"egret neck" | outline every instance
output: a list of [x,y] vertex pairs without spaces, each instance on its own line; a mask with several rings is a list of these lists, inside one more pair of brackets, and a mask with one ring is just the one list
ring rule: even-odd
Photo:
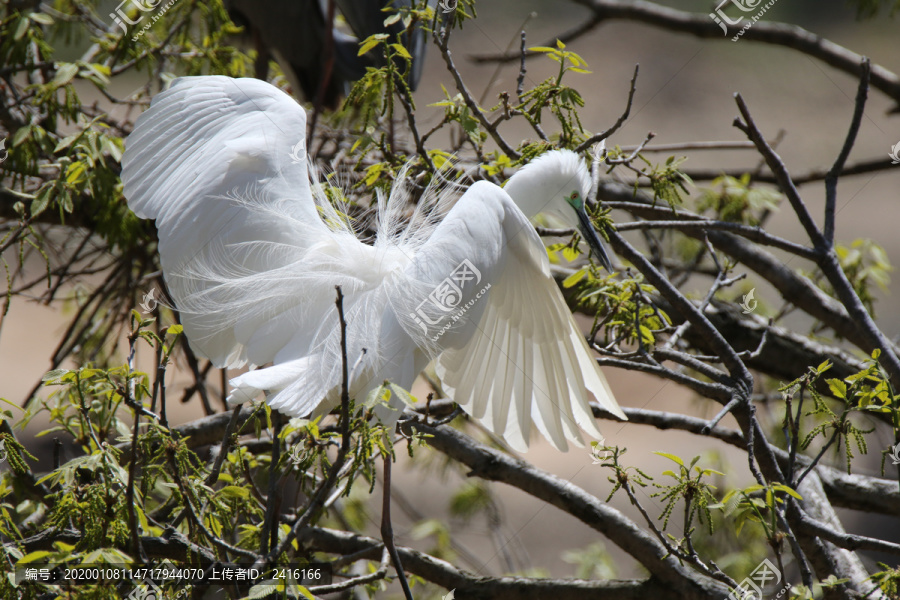
[[582,158],[574,152],[566,150],[547,153],[521,168],[509,179],[504,188],[522,212],[531,220],[539,214],[550,214],[559,219],[569,227],[578,229],[594,254],[608,272],[612,272],[613,268],[604,247],[595,230],[586,211],[584,199],[590,192],[591,182],[589,174]]

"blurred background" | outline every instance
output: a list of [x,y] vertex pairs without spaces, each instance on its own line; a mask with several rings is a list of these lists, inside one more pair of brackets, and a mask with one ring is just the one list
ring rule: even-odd
[[[626,21],[609,21],[567,45],[587,61],[590,72],[568,80],[586,99],[580,118],[586,129],[597,132],[608,128],[623,112],[635,63],[641,66],[631,117],[607,144],[633,147],[654,131],[653,144],[746,139],[731,123],[738,113],[732,94],[740,92],[769,140],[784,134],[778,150],[793,174],[828,168],[840,151],[852,113],[857,79],[810,57],[790,49],[729,37],[706,40]],[[450,505],[468,481],[462,473],[421,464],[397,466],[394,477],[398,497],[393,520],[398,543],[429,550],[439,543],[434,533],[448,527],[463,550],[458,565],[484,575],[514,572],[558,576],[639,576],[633,561],[580,522],[515,490],[491,485],[497,509],[466,519]],[[485,107],[494,105],[500,91],[515,91],[518,64],[476,64],[469,57],[517,50],[523,25],[529,46],[548,44],[589,17],[589,11],[576,3],[545,0],[477,2],[478,18],[453,34],[450,46],[463,79]],[[900,15],[857,20],[855,5],[839,0],[779,0],[762,19],[796,24],[858,53],[893,72],[900,72]],[[0,337],[0,395],[18,405],[49,367],[48,358],[69,320],[67,310],[20,299],[13,302]],[[839,186],[836,239],[845,244],[864,237],[878,242],[895,265],[900,262],[900,165],[893,171],[843,178]],[[672,466],[652,451],[668,450],[687,458],[703,454],[702,464],[729,472],[728,486],[749,481],[745,457],[710,439],[609,421],[601,425],[608,444],[628,447],[627,461],[655,475]],[[642,375],[608,368],[604,370],[621,405],[711,417],[716,408],[676,385]],[[523,458],[604,499],[611,488],[606,471],[594,463],[588,448],[559,453],[539,440]],[[850,164],[863,159],[884,158],[900,138],[900,115],[887,114],[893,103],[873,89]],[[439,54],[430,47],[416,95],[420,128],[437,123],[443,110],[428,105],[443,99],[442,85],[453,93],[453,83]],[[755,169],[761,158],[752,150],[689,151],[683,169]],[[900,334],[900,289],[896,278],[878,294],[877,321],[890,337]],[[900,540],[897,521],[838,510],[849,531],[884,536],[886,527],[895,533],[886,539]],[[767,225],[774,234],[803,243],[807,241],[793,213],[784,207]],[[533,84],[556,74],[558,64],[538,55],[527,61],[527,79]],[[822,182],[802,186],[803,198],[820,221],[825,200]],[[175,424],[204,416],[198,400],[170,408],[170,420]],[[20,436],[43,461],[37,471],[49,469],[49,439]],[[878,475],[880,456],[875,451],[855,463],[856,472]],[[704,14],[712,10],[712,3],[699,0],[659,3]],[[781,300],[762,285],[755,296],[763,305],[778,306]],[[511,125],[500,131],[514,143],[534,133]],[[640,524],[641,516],[619,495],[611,503]],[[648,488],[644,502],[652,515],[662,510]],[[132,92],[136,82],[119,81],[119,96]],[[181,381],[173,369],[169,388],[175,398]],[[370,517],[372,534],[377,533],[378,509]],[[568,551],[592,549],[575,560]],[[362,504],[367,492],[361,489],[352,496]],[[33,434],[46,424],[37,420],[29,429]],[[476,501],[482,490],[470,489],[470,499]],[[427,391],[423,384],[412,391],[423,396]],[[695,195],[709,182],[696,182]],[[44,264],[31,264],[38,276]],[[716,562],[728,572],[728,559]]]

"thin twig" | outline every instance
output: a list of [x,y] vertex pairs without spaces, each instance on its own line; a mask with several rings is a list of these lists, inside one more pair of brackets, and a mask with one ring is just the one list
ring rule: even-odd
[[[138,409],[133,410],[134,419],[131,444],[131,461],[129,465],[128,480],[126,491],[126,505],[128,509],[128,514],[132,551],[146,564],[148,559],[141,544],[135,503],[135,481],[137,473],[137,467],[139,460],[138,441],[141,413]],[[137,405],[134,395],[134,380],[132,376],[136,341],[137,337],[131,336],[129,340],[130,349],[129,349],[127,377],[128,381],[126,389],[131,406]]]
[[260,555],[265,555],[273,551],[278,538],[278,515],[281,504],[281,495],[279,491],[279,477],[277,477],[277,470],[281,455],[281,434],[283,422],[280,414],[273,412],[272,417],[273,424],[272,443],[272,453],[269,472],[269,483],[267,494],[266,511],[260,537]]
[[841,432],[839,428],[835,428],[835,430],[828,441],[820,450],[807,467],[797,479],[792,487],[797,488],[805,478],[816,466],[827,451],[839,437]]
[[636,90],[636,83],[639,72],[639,64],[636,64],[631,82],[625,110],[611,127],[604,131],[589,138],[575,149],[578,152],[582,152],[591,147],[595,144],[608,138],[621,128],[630,115]]
[[864,58],[861,65],[862,71],[856,96],[854,112],[849,130],[840,153],[825,178],[826,197],[824,235],[826,243],[831,247],[834,243],[835,221],[837,194],[837,183],[847,159],[855,143],[859,130],[866,105],[871,69],[871,63],[868,58]]
[[741,113],[743,120],[736,118],[733,125],[746,133],[749,139],[755,143],[759,152],[765,159],[770,169],[777,177],[779,186],[789,201],[815,248],[821,253],[826,246],[824,237],[813,219],[792,180],[789,173],[782,160],[766,141],[754,120],[744,100],[740,94],[735,94],[735,99]]
[[388,550],[384,547],[380,564],[378,569],[372,573],[352,578],[340,583],[327,585],[315,586],[311,586],[307,588],[310,592],[318,594],[328,594],[348,590],[358,586],[367,584],[385,578],[388,568],[390,557]]
[[477,119],[482,126],[494,140],[505,154],[512,159],[517,160],[522,156],[510,146],[497,130],[485,117],[482,110],[472,96],[462,79],[454,63],[448,46],[451,28],[450,24],[444,22],[440,36],[437,30],[433,33],[435,42],[439,49],[447,67],[453,78],[457,89],[470,111],[471,116]]
[[344,296],[340,286],[336,286],[336,304],[339,321],[341,344],[342,375],[341,380],[341,444],[334,462],[329,470],[328,475],[317,488],[303,514],[294,524],[290,531],[275,550],[270,551],[267,556],[257,561],[253,567],[260,568],[272,561],[286,550],[297,536],[318,514],[335,484],[348,455],[351,445],[350,420],[349,371],[347,352],[347,324],[345,318],[343,304]]
[[391,499],[390,495],[391,485],[391,471],[393,458],[389,451],[383,455],[384,461],[383,486],[382,513],[381,528],[382,540],[386,548],[389,553],[405,596],[406,600],[414,600],[409,587],[399,554],[394,544],[390,507],[391,507]]
[[213,467],[205,480],[206,486],[213,486],[218,480],[218,476],[226,458],[230,448],[232,435],[240,418],[241,411],[239,405],[233,409],[221,443],[219,447]]
[[[619,0],[575,0],[593,12],[592,16],[572,30],[554,37],[542,45],[553,46],[558,38],[567,43],[585,35],[598,26],[613,20],[628,20],[663,29],[670,33],[677,32],[689,34],[699,38],[724,41],[731,38],[723,36],[721,27],[710,19],[707,12],[697,13],[675,9],[652,2],[637,0],[626,2]],[[741,39],[776,45],[795,50],[818,59],[839,70],[858,78],[863,57],[832,41],[799,26],[781,22],[767,22],[760,20],[744,32]],[[880,65],[872,65],[872,86],[900,104],[900,76]],[[506,61],[510,62],[518,59],[518,54],[509,53],[501,55],[479,55],[472,58],[478,62]],[[735,35],[738,30],[732,26],[731,30]]]

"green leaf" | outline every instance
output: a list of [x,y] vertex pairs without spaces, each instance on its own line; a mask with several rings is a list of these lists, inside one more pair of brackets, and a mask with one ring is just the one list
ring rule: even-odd
[[395,43],[391,44],[391,48],[395,50],[399,55],[407,59],[412,59],[412,56],[402,44]]
[[29,20],[25,18],[19,18],[14,35],[14,40],[19,40],[23,38],[26,34],[30,26]]
[[73,63],[61,63],[51,83],[56,87],[61,87],[66,85],[71,82],[78,73],[79,69],[78,65]]
[[72,143],[81,137],[82,133],[78,133],[66,137],[61,140],[54,149],[53,152],[54,154],[59,152],[64,149],[68,148]]
[[369,39],[363,44],[362,44],[360,49],[357,56],[362,56],[377,46],[380,42],[380,40],[375,40]]
[[783,492],[793,497],[798,500],[803,500],[802,496],[794,490],[788,486],[781,484],[776,484],[772,486],[775,490]]
[[29,18],[36,23],[49,26],[53,24],[54,22],[53,18],[49,15],[45,13],[37,12],[29,14]]
[[246,600],[258,600],[269,597],[276,594],[279,590],[277,585],[270,583],[261,583],[253,586],[250,590]]
[[393,395],[394,395],[408,406],[414,406],[418,400],[407,391],[401,387],[389,382],[388,387]]
[[656,454],[662,456],[669,459],[683,467],[685,466],[683,460],[679,457],[673,454],[658,451],[653,454]]
[[50,382],[58,380],[70,371],[66,369],[56,369],[48,372],[40,379],[44,382]]
[[76,161],[69,165],[66,172],[66,183],[73,184],[79,182],[85,173],[86,168],[84,162]]
[[563,256],[567,261],[572,262],[579,256],[579,251],[576,249],[569,246],[564,246],[562,249]]
[[30,212],[32,217],[36,217],[46,210],[53,190],[53,185],[43,185],[42,187],[33,201],[30,206]]
[[390,398],[389,382],[384,382],[384,384],[372,390],[368,393],[364,402],[364,406],[371,408],[381,402],[386,403]]
[[17,561],[16,565],[35,562],[52,554],[50,551],[35,551],[26,555]]
[[249,499],[250,494],[248,490],[242,487],[236,486],[225,486],[218,492],[227,497],[242,499]]
[[387,39],[388,35],[386,34],[374,34],[362,42],[361,41],[361,46],[357,56],[362,56],[380,44],[383,40]]
[[577,270],[563,281],[563,288],[570,288],[574,286],[586,276],[588,271],[587,267]]
[[836,398],[846,399],[847,388],[846,384],[842,381],[838,379],[828,379],[827,382],[830,389]]

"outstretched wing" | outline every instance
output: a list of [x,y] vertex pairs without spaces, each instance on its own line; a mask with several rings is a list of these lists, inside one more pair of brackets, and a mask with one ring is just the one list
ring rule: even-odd
[[[527,450],[532,422],[558,449],[566,451],[568,439],[581,446],[580,428],[596,438],[600,437],[588,402],[591,393],[604,408],[625,419],[551,275],[545,248],[528,220],[503,189],[483,181],[472,186],[436,230],[430,242],[414,259],[418,280],[437,263],[452,284],[452,273],[459,273],[458,265],[468,261],[477,271],[477,277],[457,282],[461,298],[443,320],[437,310],[415,314],[430,327],[424,347],[430,342],[442,349],[435,366],[445,388],[458,404],[518,450]],[[442,280],[432,274],[432,282],[440,284]]]
[[329,232],[318,215],[310,190],[305,155],[306,118],[303,108],[279,89],[261,80],[213,76],[177,78],[169,89],[156,96],[126,141],[122,177],[130,208],[140,217],[155,219],[159,235],[159,249],[168,289],[179,310],[192,348],[221,367],[268,363],[293,335],[299,322],[314,316],[317,306],[300,307],[307,280],[296,267],[313,244],[328,244]]

